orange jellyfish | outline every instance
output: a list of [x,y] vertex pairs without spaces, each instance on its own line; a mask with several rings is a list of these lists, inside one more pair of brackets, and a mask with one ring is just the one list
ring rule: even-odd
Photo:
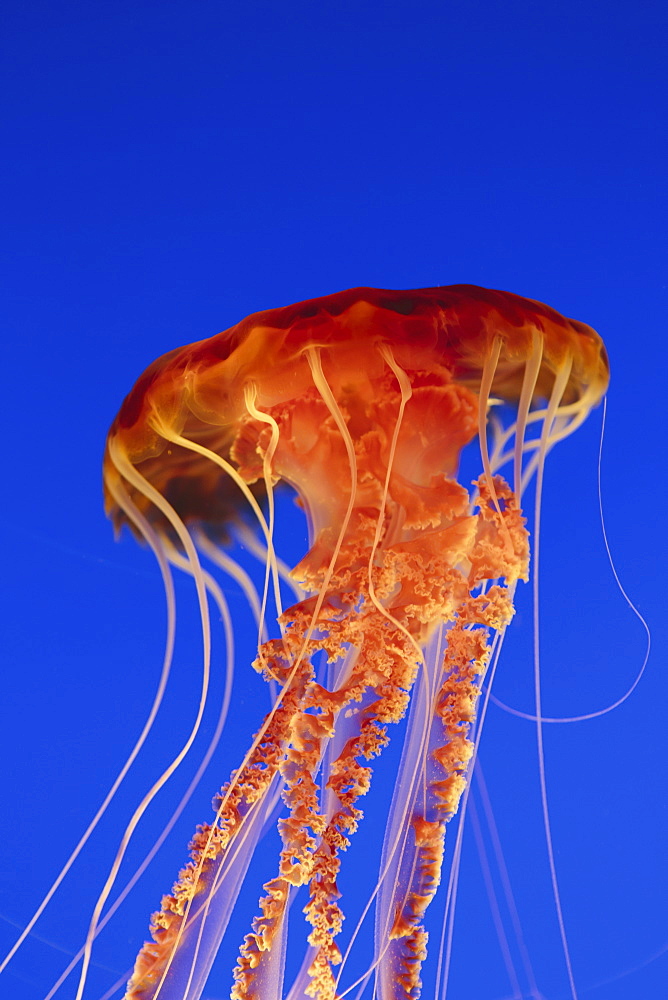
[[[547,450],[577,427],[604,395],[609,377],[605,350],[596,331],[537,302],[504,292],[460,285],[408,291],[359,288],[250,316],[224,333],[167,354],[146,370],[126,399],[108,435],[104,471],[107,509],[117,528],[127,525],[154,548],[169,588],[170,563],[190,573],[197,586],[207,660],[210,596],[216,581],[201,559],[235,571],[223,548],[231,531],[252,528],[267,560],[262,610],[275,601],[278,629],[268,638],[261,619],[255,666],[273,690],[273,705],[214,799],[214,813],[193,837],[188,862],[151,922],[151,938],[138,955],[126,995],[129,1000],[197,1000],[201,995],[262,831],[278,807],[281,850],[238,955],[231,994],[234,1000],[332,1000],[342,994],[339,935],[347,906],[336,883],[352,836],[365,837],[362,800],[372,781],[373,763],[406,715],[404,745],[388,812],[379,870],[370,897],[375,908],[375,939],[356,989],[383,1000],[413,1000],[420,995],[422,964],[431,957],[424,918],[439,884],[448,822],[458,811],[479,736],[482,678],[494,668],[518,581],[529,578],[529,540],[521,507],[522,495],[534,475],[540,479]],[[308,523],[309,548],[290,572],[299,598],[283,609],[275,496],[282,483],[293,489]],[[477,440],[478,471],[472,484],[457,481],[462,449]],[[296,941],[287,914],[296,899],[305,915],[308,931]],[[302,969],[285,982],[285,955],[302,954]],[[88,950],[106,898],[104,892],[97,906]]]

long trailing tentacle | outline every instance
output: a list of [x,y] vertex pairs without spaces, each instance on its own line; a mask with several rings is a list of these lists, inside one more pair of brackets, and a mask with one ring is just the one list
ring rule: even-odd
[[184,525],[169,503],[135,470],[116,441],[111,437],[108,444],[110,458],[121,476],[152,501],[170,521],[182,543],[192,567],[197,590],[201,622],[203,647],[202,680],[197,714],[188,737],[178,753],[144,797],[128,823],[107,879],[95,905],[89,926],[83,957],[81,972],[75,1000],[81,1000],[85,986],[93,943],[102,911],[114,884],[129,841],[136,827],[151,801],[183,761],[187,755],[198,733],[208,694],[210,670],[210,625],[205,583],[200,569],[197,553]]
[[[142,730],[99,808],[56,878],[12,947],[0,964],[1,974],[30,933],[46,908],[107,810],[149,735],[163,699],[170,673],[173,656],[176,618],[174,590],[167,559],[161,541],[147,520],[135,506],[119,484],[109,484],[116,502],[152,549],[159,565],[164,586],[167,614],[167,629],[162,667],[155,695]],[[71,963],[64,975],[68,975],[76,963]],[[85,953],[83,948],[76,961]],[[61,983],[62,976],[55,988]]]
[[[207,589],[216,604],[224,627],[225,645],[225,680],[223,696],[215,727],[203,756],[186,790],[150,850],[101,918],[96,929],[96,936],[102,931],[141,877],[167,838],[200,782],[219,744],[230,706],[234,673],[234,633],[229,608],[221,587],[206,571],[204,577]],[[50,1000],[58,991],[84,955],[84,946],[75,955],[44,998]],[[161,557],[188,573],[192,575],[192,566],[180,554],[168,550],[161,543]],[[120,484],[114,484],[110,486],[120,505],[130,513],[134,506]],[[109,996],[115,996],[120,988],[128,979],[133,971],[129,969],[109,991]],[[139,524],[144,519],[137,511]]]

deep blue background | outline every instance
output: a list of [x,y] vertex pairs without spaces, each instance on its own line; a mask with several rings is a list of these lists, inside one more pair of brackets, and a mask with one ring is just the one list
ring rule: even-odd
[[[597,328],[607,341],[612,369],[602,475],[607,528],[618,572],[652,628],[654,649],[645,678],[625,706],[599,720],[546,732],[548,782],[563,902],[580,996],[589,1000],[665,997],[668,976],[666,750],[666,604],[659,576],[665,565],[666,217],[660,184],[665,170],[665,82],[660,61],[666,26],[660,4],[637,0],[378,2],[37,2],[26,0],[4,11],[2,80],[7,158],[2,168],[5,300],[2,341],[4,435],[2,656],[0,934],[8,942],[27,919],[97,806],[142,724],[159,672],[164,616],[160,579],[150,556],[127,538],[117,546],[101,510],[100,461],[106,429],[131,383],[149,362],[168,349],[215,333],[254,311],[357,285],[407,288],[468,281],[535,297]],[[544,705],[546,714],[577,714],[604,706],[624,693],[643,661],[644,633],[613,583],[601,536],[595,487],[600,411],[548,461],[543,537]],[[1,997],[42,999],[67,953],[77,950],[124,821],[194,716],[198,649],[189,588],[181,585],[183,626],[175,684],[162,725],[110,817],[0,985]],[[493,710],[481,753],[540,990],[550,1000],[569,997],[554,922],[538,805],[533,727]],[[152,908],[171,883],[193,824],[207,818],[209,797],[243,751],[258,717],[262,683],[247,674],[253,636],[240,636],[239,683],[229,737],[198,800],[131,907],[99,942],[91,999],[130,964]],[[499,1000],[511,997],[481,891],[474,846],[468,843],[450,1000]],[[498,694],[531,711],[530,614],[525,594],[501,664]],[[347,897],[381,827],[372,813],[348,864]],[[141,828],[136,852],[154,836],[186,778],[184,773]],[[205,997],[226,997],[230,978],[223,967]]]

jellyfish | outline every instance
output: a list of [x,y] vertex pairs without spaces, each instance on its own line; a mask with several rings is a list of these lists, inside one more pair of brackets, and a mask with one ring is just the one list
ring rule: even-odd
[[[200,998],[264,830],[277,824],[280,842],[272,876],[258,891],[257,913],[239,946],[231,990],[232,1000],[334,1000],[345,992],[341,977],[356,935],[344,953],[339,941],[347,904],[337,885],[352,839],[380,835],[364,829],[364,797],[372,786],[374,761],[399,732],[404,740],[387,813],[378,868],[364,917],[373,921],[373,941],[354,989],[382,1000],[416,1000],[424,966],[434,955],[424,921],[441,879],[448,826],[465,795],[505,629],[513,616],[515,588],[529,577],[530,546],[521,500],[533,478],[539,499],[545,456],[554,444],[575,430],[606,393],[609,365],[597,332],[534,300],[473,286],[459,285],[407,291],[358,288],[250,316],[221,334],[164,355],[148,368],[127,396],[108,434],[104,464],[106,508],[117,530],[126,526],[154,550],[170,594],[171,566],[189,573],[197,589],[207,670],[215,571],[236,572],[226,547],[237,531],[266,559],[254,666],[271,691],[271,708],[221,779],[211,814],[193,835],[187,862],[151,920],[150,937],[138,954],[126,992],[126,1000],[196,1000]],[[276,497],[291,489],[307,523],[308,546],[287,572],[276,556],[282,530]],[[468,482],[459,474],[462,452],[477,446],[477,470]],[[88,952],[115,876],[116,866],[95,909]],[[305,915],[305,933],[296,933],[289,912],[297,906]],[[298,955],[302,965],[286,979],[286,956]],[[276,606],[275,628],[267,629],[268,607]],[[285,607],[286,579],[295,593]]]

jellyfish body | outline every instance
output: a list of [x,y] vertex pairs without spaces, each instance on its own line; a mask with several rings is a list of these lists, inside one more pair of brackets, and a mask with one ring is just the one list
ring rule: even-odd
[[[476,715],[483,677],[511,617],[516,583],[529,577],[529,543],[520,504],[523,489],[551,446],[577,426],[606,391],[608,372],[602,341],[594,331],[537,302],[466,285],[404,292],[362,288],[251,316],[224,333],[164,356],[148,369],[126,399],[109,433],[104,469],[108,511],[115,522],[147,538],[164,559],[185,567],[205,590],[196,544],[206,537],[218,543],[247,510],[268,553],[268,578],[276,581],[274,491],[281,482],[293,487],[308,520],[309,548],[291,573],[305,596],[278,615],[279,635],[259,642],[255,667],[276,689],[273,707],[214,801],[215,813],[190,844],[191,859],[156,915],[126,992],[130,1000],[198,1000],[263,828],[279,793],[286,808],[278,822],[282,845],[274,877],[264,885],[257,915],[240,949],[231,993],[235,1000],[332,999],[340,995],[338,937],[345,911],[336,886],[343,855],[363,819],[361,801],[372,781],[372,762],[392,736],[392,727],[409,713],[403,752],[387,822],[375,896],[375,954],[369,957],[367,979],[379,1000],[413,1000],[420,995],[420,972],[428,950],[423,918],[439,884],[447,824],[457,811],[475,749]],[[301,886],[309,930],[301,972],[293,983],[284,983],[289,907]],[[481,470],[473,485],[456,481],[462,449],[478,438]],[[498,473],[509,464],[510,483]]]

